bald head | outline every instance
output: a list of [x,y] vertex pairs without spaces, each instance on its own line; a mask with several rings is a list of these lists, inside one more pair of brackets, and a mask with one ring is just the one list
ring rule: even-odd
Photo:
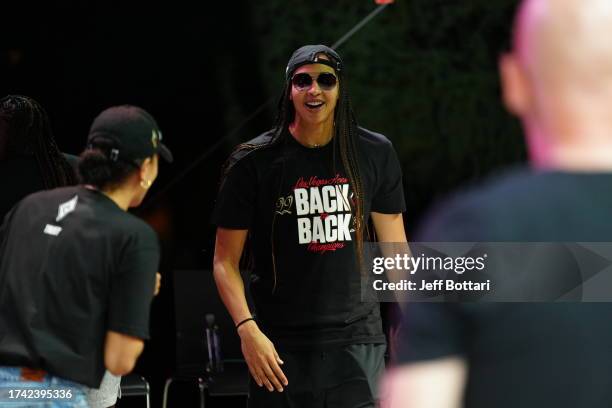
[[524,68],[534,81],[541,85],[568,86],[591,88],[595,90],[602,90],[603,85],[612,87],[612,0],[525,0],[520,7],[515,24],[515,52]]
[[531,161],[536,167],[579,170],[596,169],[612,169],[612,0],[524,0],[519,9],[515,23],[513,52],[502,57],[500,63],[504,101],[510,111],[520,117],[523,123]]

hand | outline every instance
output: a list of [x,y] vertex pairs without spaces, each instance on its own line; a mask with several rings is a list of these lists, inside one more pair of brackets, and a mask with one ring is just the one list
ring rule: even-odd
[[160,290],[161,284],[161,275],[158,271],[156,274],[156,279],[154,291],[154,296],[157,296]]
[[259,329],[255,321],[250,321],[239,327],[238,332],[241,339],[241,344],[242,352],[247,363],[250,372],[258,386],[265,386],[272,393],[275,389],[279,392],[283,392],[283,385],[288,386],[288,381],[280,367],[283,363],[275,349],[273,344]]

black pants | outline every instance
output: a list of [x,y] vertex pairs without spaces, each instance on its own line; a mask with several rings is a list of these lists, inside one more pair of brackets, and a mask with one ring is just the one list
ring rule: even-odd
[[264,387],[259,387],[251,378],[250,387],[249,408],[366,408],[375,407],[377,399],[377,386],[384,369],[384,354],[387,346],[381,344],[357,344],[320,351],[304,351],[296,352],[278,351],[285,364],[281,366],[288,380],[288,384],[282,393],[276,391],[270,392]]

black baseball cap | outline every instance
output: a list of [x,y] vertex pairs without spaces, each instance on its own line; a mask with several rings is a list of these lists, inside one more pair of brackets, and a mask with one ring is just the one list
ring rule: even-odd
[[104,141],[105,146],[111,141],[110,159],[115,160],[135,161],[149,157],[157,153],[168,162],[173,162],[173,156],[169,149],[161,142],[162,134],[154,118],[142,108],[130,105],[122,105],[108,108],[102,112],[95,118],[89,131],[88,146],[96,147],[96,142]]
[[[286,68],[286,78],[290,79],[296,69],[303,65],[318,63],[330,66],[338,73],[343,69],[342,61],[338,53],[332,49],[324,45],[306,45],[297,49],[290,58]],[[322,54],[321,53],[326,55],[329,59],[329,60],[318,58],[318,54]]]

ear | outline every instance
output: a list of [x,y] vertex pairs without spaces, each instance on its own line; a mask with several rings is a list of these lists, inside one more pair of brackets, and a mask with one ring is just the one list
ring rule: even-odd
[[515,54],[508,53],[501,56],[499,63],[503,101],[508,111],[520,117],[526,115],[532,111],[532,88],[526,72],[522,65]]
[[140,180],[146,180],[148,175],[150,164],[151,166],[151,158],[147,158],[145,159],[144,159],[141,165],[139,170],[139,174]]

